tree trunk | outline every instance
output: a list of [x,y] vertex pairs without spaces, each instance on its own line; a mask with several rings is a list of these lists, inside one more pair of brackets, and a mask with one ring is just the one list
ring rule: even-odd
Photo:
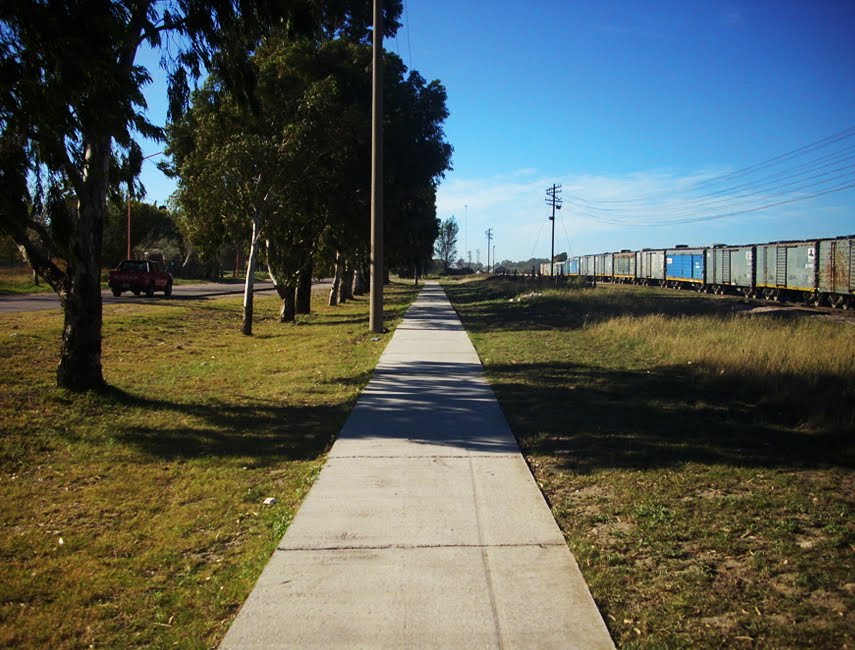
[[86,161],[81,194],[78,198],[78,217],[77,230],[71,238],[67,272],[59,295],[64,314],[64,326],[57,377],[58,386],[75,391],[102,389],[105,385],[102,370],[102,306],[100,282],[100,257],[105,219],[108,173],[111,157],[111,139],[107,136],[94,137],[86,147]]
[[333,282],[329,297],[329,306],[335,306],[338,304],[339,292],[339,288],[341,283],[343,270],[344,259],[340,252],[337,252],[336,257],[335,270]]
[[343,259],[342,264],[341,280],[339,284],[339,291],[338,298],[340,304],[344,304],[347,302],[349,293],[348,286],[348,274],[350,273],[349,264],[346,260]]
[[59,365],[57,372],[57,382],[59,386],[75,391],[81,391],[104,388],[105,383],[103,378],[101,361],[102,343],[102,305],[100,284],[98,275],[74,268],[69,290],[59,296],[64,313],[64,323]]
[[296,314],[309,314],[311,310],[312,284],[313,264],[311,256],[309,256],[298,276],[296,291]]
[[354,293],[357,295],[363,295],[367,292],[369,283],[367,270],[363,267],[360,267],[356,272],[355,289]]
[[282,301],[282,305],[280,311],[280,322],[294,322],[296,313],[296,296],[297,288],[294,284],[282,285],[277,284],[275,288],[279,296]]
[[346,299],[352,300],[354,297],[353,286],[354,282],[355,270],[349,264],[344,273],[344,280],[342,288],[342,292]]
[[253,218],[252,225],[252,234],[247,265],[243,306],[242,334],[248,336],[252,336],[253,316],[253,300],[254,276],[257,259],[258,247],[261,231],[260,217],[257,213]]

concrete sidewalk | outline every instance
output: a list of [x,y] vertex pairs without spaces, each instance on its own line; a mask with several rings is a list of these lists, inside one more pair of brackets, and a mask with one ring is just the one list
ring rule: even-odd
[[478,356],[440,286],[428,285],[408,312],[381,357],[373,377],[354,408],[319,477],[221,645],[225,648],[329,647],[566,648],[614,648],[611,639],[576,564],[522,456],[484,375]]

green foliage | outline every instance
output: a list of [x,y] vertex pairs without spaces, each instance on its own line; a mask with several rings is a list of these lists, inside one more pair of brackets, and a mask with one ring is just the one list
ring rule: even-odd
[[442,262],[445,273],[449,271],[452,262],[457,253],[457,239],[459,228],[453,216],[441,223],[439,231],[439,237],[436,243],[435,248],[436,254]]
[[[212,257],[225,243],[247,241],[255,221],[267,242],[267,261],[279,285],[291,286],[308,259],[315,255],[330,260],[337,251],[354,263],[367,256],[370,173],[370,47],[347,39],[290,41],[271,37],[260,46],[254,58],[258,78],[256,111],[247,111],[215,76],[193,98],[193,106],[181,120],[171,125],[169,150],[175,160],[174,171],[180,179],[178,200],[184,214],[185,231],[195,246]],[[417,72],[408,74],[400,58],[387,53],[385,69],[385,188],[386,258],[388,267],[413,268],[427,263],[438,231],[435,209],[436,182],[450,165],[451,146],[445,142],[441,124],[447,116],[445,89],[437,82],[426,83]]]
[[[180,265],[186,253],[183,237],[173,213],[165,206],[158,206],[140,201],[131,201],[131,228],[132,256],[141,258],[153,254],[162,255],[164,261],[170,264],[173,269]],[[128,208],[126,202],[111,202],[108,207],[104,231],[102,253],[102,267],[107,268],[114,268],[127,256],[127,226]]]

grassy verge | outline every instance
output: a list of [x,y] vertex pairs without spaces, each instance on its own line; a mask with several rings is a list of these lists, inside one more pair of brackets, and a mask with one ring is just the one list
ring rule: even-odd
[[[0,431],[0,647],[212,647],[222,637],[323,463],[324,455],[369,376],[388,336],[376,343],[367,328],[367,299],[334,308],[322,307],[296,325],[279,324],[273,298],[258,299],[255,337],[241,337],[239,299],[180,304],[166,299],[147,305],[105,306],[104,368],[111,389],[103,394],[74,395],[52,387],[62,316],[42,312],[0,315]],[[412,288],[395,285],[386,290],[387,322],[395,323],[414,296]],[[265,497],[276,497],[276,505],[263,505]]]
[[484,363],[489,378],[618,645],[627,648],[732,647],[852,647],[855,640],[855,476],[852,472],[855,422],[855,323],[818,316],[777,317],[751,314],[745,302],[670,291],[606,286],[591,290],[533,291],[511,281],[492,280],[446,286]]
[[0,295],[33,293],[37,293],[53,291],[51,287],[41,279],[39,286],[33,284],[32,272],[29,267],[17,266],[0,266]]

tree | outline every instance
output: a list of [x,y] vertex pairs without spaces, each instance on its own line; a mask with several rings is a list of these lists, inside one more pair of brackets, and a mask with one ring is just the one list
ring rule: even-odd
[[[279,27],[289,35],[345,33],[355,38],[366,38],[371,20],[369,4],[358,0],[260,0],[256,2],[175,0],[171,2],[117,0],[98,2],[59,1],[55,2],[9,2],[0,7],[0,65],[4,86],[0,101],[0,229],[20,246],[30,264],[59,295],[65,318],[57,384],[76,391],[104,386],[101,360],[102,312],[100,285],[101,250],[108,195],[138,176],[143,158],[135,137],[162,138],[162,130],[147,121],[141,88],[151,80],[148,71],[133,63],[142,42],[159,49],[166,39],[182,48],[161,48],[170,71],[170,115],[177,118],[186,107],[189,96],[189,80],[204,69],[216,73],[244,104],[254,104],[254,77],[248,54],[256,49],[260,37],[272,27]],[[387,34],[397,30],[401,0],[386,0]]]
[[457,239],[459,228],[453,215],[450,218],[442,222],[440,226],[438,239],[435,248],[436,254],[441,261],[445,272],[448,272],[451,264],[457,253]]
[[258,71],[257,104],[252,112],[241,105],[229,89],[212,77],[203,89],[193,95],[193,106],[182,119],[171,126],[169,150],[175,160],[174,171],[179,177],[178,199],[188,220],[196,225],[194,237],[201,237],[200,245],[213,248],[224,239],[250,239],[242,332],[252,334],[252,294],[253,274],[260,244],[265,241],[268,267],[283,303],[281,319],[294,320],[297,278],[305,269],[325,224],[324,197],[342,194],[340,167],[351,148],[347,144],[354,139],[348,107],[342,103],[336,80],[325,67],[325,49],[309,39],[293,42],[273,37],[261,45],[253,60]]
[[[350,298],[355,274],[367,267],[368,205],[370,178],[370,46],[341,39],[326,40],[269,38],[260,46],[253,60],[258,71],[257,104],[255,112],[241,111],[226,87],[212,82],[193,97],[193,105],[182,121],[171,126],[169,150],[175,158],[175,172],[181,177],[179,198],[187,218],[198,222],[198,232],[211,242],[250,231],[249,217],[260,202],[258,197],[234,204],[240,192],[228,190],[229,196],[220,196],[220,186],[209,189],[220,176],[262,187],[265,208],[257,229],[264,233],[268,266],[282,302],[281,320],[293,320],[295,312],[309,310],[294,297],[301,285],[304,299],[315,258],[336,269],[330,305]],[[419,270],[430,256],[438,231],[435,210],[436,181],[450,165],[451,147],[445,142],[441,124],[447,116],[445,89],[437,82],[426,83],[416,72],[408,74],[399,57],[389,54],[384,81],[386,88],[386,240],[387,262]],[[240,156],[220,157],[228,142],[244,142],[249,147]],[[234,208],[223,212],[223,204],[232,200]],[[252,312],[245,310],[245,332]]]

